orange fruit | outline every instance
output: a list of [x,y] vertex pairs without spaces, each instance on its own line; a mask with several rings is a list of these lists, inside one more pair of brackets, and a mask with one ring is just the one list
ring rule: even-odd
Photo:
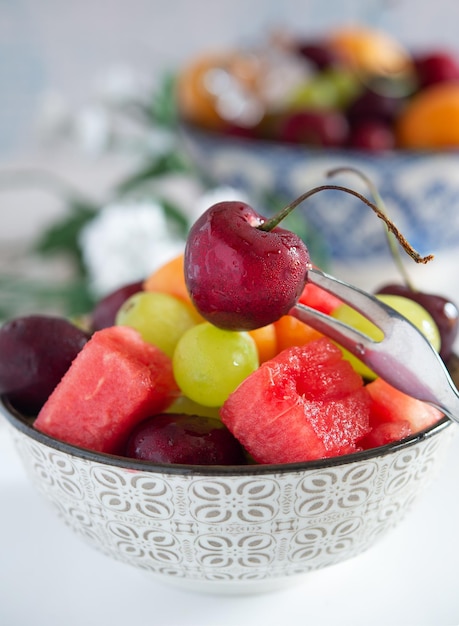
[[459,147],[459,82],[446,82],[433,85],[418,93],[407,105],[400,115],[396,125],[396,134],[398,147],[409,149],[431,149]]
[[300,346],[323,336],[321,333],[294,317],[286,314],[274,323],[277,337],[277,350],[280,352],[285,349],[294,346]]
[[257,347],[260,364],[274,357],[278,353],[277,344],[277,336],[276,329],[274,324],[269,324],[269,325],[249,331],[249,335],[251,335],[255,342]]
[[409,55],[397,41],[385,33],[363,26],[355,25],[340,28],[331,33],[328,39],[330,47],[346,62],[357,71],[385,76],[398,75],[407,71],[413,66]]
[[166,293],[172,295],[185,302],[189,305],[195,318],[197,323],[205,321],[193,305],[186,286],[184,272],[184,255],[180,254],[164,264],[157,269],[148,276],[143,283],[143,291]]
[[177,297],[187,302],[191,301],[186,287],[184,273],[184,255],[180,254],[162,265],[146,278],[143,284],[143,290],[148,291],[168,293]]
[[237,84],[249,96],[260,100],[259,85],[262,68],[255,55],[229,51],[203,55],[197,58],[184,68],[178,77],[176,93],[179,111],[183,118],[197,125],[213,130],[221,130],[227,123],[232,121],[231,114],[227,118],[220,116],[222,105],[234,89],[230,82]]
[[203,127],[216,130],[222,127],[223,122],[215,107],[215,96],[209,88],[209,82],[212,70],[227,63],[226,56],[221,54],[206,54],[195,59],[181,70],[177,80],[176,94],[179,111],[184,119]]

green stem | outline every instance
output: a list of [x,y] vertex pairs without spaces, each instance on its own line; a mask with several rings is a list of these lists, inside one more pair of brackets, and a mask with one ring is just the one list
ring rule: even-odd
[[306,192],[290,203],[280,211],[276,215],[259,226],[257,229],[268,232],[272,230],[294,210],[297,206],[310,197],[315,194],[325,190],[338,190],[355,196],[372,209],[377,216],[385,223],[388,229],[397,239],[409,256],[417,263],[426,263],[433,259],[433,255],[421,256],[408,242],[403,235],[380,208],[361,194],[352,189],[338,185],[320,185]]

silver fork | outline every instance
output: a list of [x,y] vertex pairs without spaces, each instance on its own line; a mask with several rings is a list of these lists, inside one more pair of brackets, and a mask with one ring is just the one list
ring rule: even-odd
[[382,340],[376,341],[361,332],[334,318],[299,303],[291,309],[290,314],[331,338],[357,357],[379,376],[396,388],[415,398],[422,400],[434,406],[451,419],[459,423],[459,394],[441,358],[421,332],[411,323],[391,307],[365,292],[357,288],[316,269],[311,269],[308,274],[310,282],[337,296],[362,314],[380,329],[384,335]]

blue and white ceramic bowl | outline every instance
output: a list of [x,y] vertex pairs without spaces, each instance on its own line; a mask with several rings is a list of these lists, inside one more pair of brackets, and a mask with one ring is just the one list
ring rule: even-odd
[[[351,187],[371,199],[371,194],[363,181],[354,174],[343,174],[327,179],[327,172],[338,167],[356,168],[365,174],[375,185],[386,206],[387,213],[415,249],[422,255],[429,254],[443,257],[442,265],[434,263],[433,278],[423,270],[424,274],[438,286],[457,264],[456,259],[459,248],[459,151],[443,152],[417,152],[397,151],[377,153],[337,149],[316,149],[267,141],[244,139],[214,133],[188,126],[183,126],[184,145],[194,162],[214,181],[240,188],[258,198],[265,192],[276,192],[288,203],[312,187],[328,183]],[[336,191],[326,191],[313,196],[298,209],[324,241],[334,273],[339,275],[342,267],[347,265],[344,276],[353,268],[373,273],[373,283],[363,277],[362,287],[370,289],[375,287],[374,273],[383,278],[394,269],[384,232],[384,224],[361,201],[350,195]],[[446,292],[452,297],[450,280],[445,286]],[[459,295],[459,283],[453,290]]]

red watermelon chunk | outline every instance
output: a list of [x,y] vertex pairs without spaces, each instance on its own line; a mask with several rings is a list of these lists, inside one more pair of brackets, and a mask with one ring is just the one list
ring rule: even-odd
[[399,440],[431,426],[440,420],[443,415],[439,410],[396,389],[381,378],[377,378],[365,386],[371,398],[370,417],[371,433],[362,439],[361,444],[364,448],[369,448]]
[[327,314],[331,314],[334,309],[343,304],[343,302],[335,295],[312,283],[306,283],[302,293],[298,301],[303,304]]
[[148,416],[163,411],[177,394],[177,388],[173,376],[171,359],[156,347],[145,342],[134,329],[119,326],[106,328],[95,333],[80,352],[41,410],[34,424],[35,428],[46,434],[71,444],[92,450],[115,454],[120,452],[129,433],[136,424]]
[[369,449],[395,442],[404,439],[412,434],[410,423],[406,420],[396,420],[398,421],[382,422],[374,425],[371,430],[360,442],[363,449]]
[[342,357],[341,351],[326,337],[312,341],[303,346],[289,348],[261,366],[244,381],[229,397],[220,411],[222,420],[258,463],[288,463],[318,459],[353,452],[359,449],[357,441],[369,432],[369,417],[370,397],[363,384],[362,379]]

